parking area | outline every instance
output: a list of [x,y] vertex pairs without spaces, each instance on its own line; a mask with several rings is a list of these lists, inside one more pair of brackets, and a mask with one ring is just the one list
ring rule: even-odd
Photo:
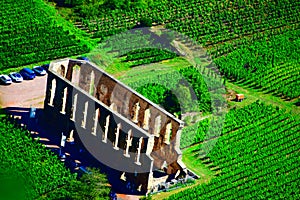
[[43,108],[43,103],[45,95],[46,89],[46,87],[47,75],[43,76],[37,76],[35,79],[31,80],[24,80],[23,82],[19,83],[13,83],[9,85],[0,85],[0,108],[16,107],[25,108],[29,108],[30,106],[38,108]]

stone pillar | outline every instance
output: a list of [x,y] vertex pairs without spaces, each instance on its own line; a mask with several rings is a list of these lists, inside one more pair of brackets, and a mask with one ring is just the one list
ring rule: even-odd
[[154,145],[154,137],[152,134],[148,139],[147,147],[146,154],[149,155],[150,155],[153,149]]
[[143,128],[146,130],[150,129],[149,128],[149,121],[151,114],[150,113],[150,109],[148,109],[150,108],[146,109],[144,115]]
[[152,170],[149,174],[148,178],[147,191],[148,192],[150,192],[152,190],[153,186],[153,173]]
[[138,122],[138,116],[140,108],[139,103],[138,101],[135,105],[133,111],[134,109],[134,115],[132,119],[133,122],[136,123]]
[[71,120],[74,121],[75,121],[75,117],[77,102],[78,94],[75,94],[73,98],[73,103],[71,111],[72,110],[71,116]]
[[96,136],[97,132],[98,117],[99,115],[99,108],[97,108],[95,112],[94,121],[94,125],[92,129],[92,134]]
[[62,104],[62,108],[61,113],[64,114],[65,114],[66,103],[67,97],[67,86],[64,90],[63,95]]
[[73,65],[72,77],[72,81],[71,81],[75,86],[79,86],[80,69],[80,66],[79,65],[75,65],[74,67]]
[[109,114],[106,118],[105,131],[104,130],[103,140],[102,141],[106,143],[107,141],[107,137],[108,131],[110,120],[110,116]]
[[119,133],[121,126],[120,122],[117,126],[115,134],[116,136],[115,140],[114,147],[115,150],[119,150],[118,143],[119,137]]
[[155,125],[154,132],[154,136],[159,137],[161,128],[161,116],[160,115],[155,118],[155,122],[154,127]]
[[89,93],[91,96],[94,96],[95,86],[95,74],[93,70],[92,70],[90,78],[90,82]]
[[83,118],[81,126],[84,128],[86,127],[87,112],[88,110],[88,102],[85,102],[85,105],[83,114]]
[[124,155],[126,157],[130,157],[129,150],[130,146],[132,146],[132,141],[131,134],[132,136],[132,132],[131,128],[128,132],[126,143],[126,149]]
[[164,138],[164,143],[169,144],[170,144],[170,135],[172,130],[170,129],[172,129],[172,125],[171,122],[166,125],[166,130]]
[[54,99],[55,95],[56,87],[56,81],[54,78],[51,83],[50,96],[49,105],[52,106],[53,106]]
[[141,147],[143,141],[143,137],[142,136],[139,140],[139,145],[137,149],[137,153],[136,160],[135,164],[140,165],[141,165],[140,161],[140,157]]

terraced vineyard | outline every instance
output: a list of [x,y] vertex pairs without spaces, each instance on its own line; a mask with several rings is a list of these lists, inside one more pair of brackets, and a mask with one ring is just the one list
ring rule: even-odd
[[[24,129],[18,128],[12,123],[5,118],[1,117],[0,130],[0,135],[1,143],[0,147],[1,177],[1,188],[3,185],[3,180],[7,180],[16,181],[16,180],[10,178],[14,176],[18,177],[17,179],[21,185],[15,188],[10,188],[9,192],[16,189],[20,190],[19,199],[30,199],[37,198],[46,193],[48,193],[57,188],[68,184],[76,180],[76,174],[71,174],[69,170],[66,169],[64,165],[50,150],[46,150],[42,144],[35,141],[31,138],[29,131],[25,131]],[[17,181],[13,183],[17,185]],[[2,192],[0,196],[4,195]]]
[[161,3],[157,3],[150,9],[144,10],[140,9],[124,10],[103,10],[100,15],[88,21],[84,19],[83,23],[87,26],[89,32],[95,37],[99,37],[104,38],[105,36],[115,34],[133,27],[143,18],[148,18],[158,24],[162,24],[166,23],[168,28],[174,29],[181,33],[185,33],[191,37],[196,39],[202,43],[209,45],[217,44],[219,42],[226,41],[238,38],[242,36],[247,36],[263,31],[271,29],[277,30],[277,28],[284,27],[295,24],[299,21],[297,11],[299,6],[298,2],[287,0],[274,2],[270,1],[255,0],[251,1],[244,1],[240,0],[235,2],[220,0],[216,1],[198,0],[186,1],[172,0],[168,0]]
[[26,0],[22,1],[4,0],[0,9],[0,61],[1,59],[0,70],[12,67],[17,67],[28,64],[70,56],[88,52],[90,48],[89,43],[83,40],[80,31],[74,29],[71,24],[69,24],[58,17],[55,10],[50,7],[46,6],[42,0]]
[[[286,0],[274,1],[253,0],[249,1],[228,1],[220,0],[216,1],[198,0],[189,1],[169,0],[164,3],[156,4],[150,9],[144,10],[140,9],[103,11],[102,16],[98,16],[94,19],[86,20],[82,23],[88,27],[88,32],[94,37],[105,38],[111,35],[133,28],[142,18],[147,18],[158,24],[165,24],[166,28],[171,29],[184,34],[195,40],[209,51],[212,57],[226,77],[230,79],[246,81],[248,82],[247,86],[258,87],[265,91],[287,99],[294,99],[300,96],[300,91],[297,87],[299,83],[299,19],[298,11],[300,7],[300,3],[297,1]],[[285,75],[281,74],[279,78],[275,78],[278,71],[286,71]]]
[[299,140],[300,124],[300,120],[282,110],[257,102],[238,110],[233,110],[228,113],[222,135],[218,139],[215,147],[206,155],[200,144],[187,149],[188,154],[198,160],[199,162],[209,166],[211,170],[215,171],[217,177],[211,180],[210,184],[203,184],[168,197],[170,199],[242,199],[240,198],[252,199],[256,198],[263,199],[269,198],[298,199],[300,196],[299,186],[300,174],[299,168],[300,164]]
[[292,31],[288,31],[284,34],[267,38],[253,42],[251,46],[241,45],[239,49],[225,56],[219,58],[215,60],[216,63],[219,67],[220,71],[228,77],[236,79],[240,84],[245,86],[259,88],[264,91],[274,93],[280,96],[286,97],[293,99],[300,96],[299,84],[300,70],[299,50],[300,44],[299,36],[300,34],[300,30],[296,30]]

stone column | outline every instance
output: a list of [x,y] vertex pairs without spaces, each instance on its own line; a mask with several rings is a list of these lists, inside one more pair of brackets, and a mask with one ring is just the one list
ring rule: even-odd
[[170,137],[172,126],[171,122],[166,125],[166,130],[164,138],[164,143],[169,144],[170,144]]
[[99,113],[99,108],[97,108],[95,112],[94,120],[94,124],[92,134],[96,136],[97,132],[98,117]]
[[128,132],[126,143],[126,148],[124,156],[126,157],[130,157],[129,150],[130,146],[132,146],[132,141],[131,134],[132,136],[132,132],[131,128]]
[[54,78],[51,83],[50,95],[49,104],[51,106],[53,106],[54,96],[55,98],[56,85],[56,81]]
[[75,117],[77,102],[78,94],[75,94],[73,98],[73,103],[72,107],[71,120],[74,121],[75,121]]
[[150,155],[153,149],[154,145],[154,137],[152,134],[148,139],[147,147],[146,154],[149,155]]
[[132,121],[135,123],[139,122],[138,121],[138,116],[140,108],[139,103],[140,102],[137,102],[134,107],[134,115]]
[[150,129],[149,128],[149,121],[151,114],[150,113],[150,109],[148,109],[150,108],[146,109],[144,115],[143,128],[146,130]]
[[110,120],[110,116],[109,114],[106,118],[105,131],[104,130],[103,140],[102,141],[106,143],[107,141],[107,137],[108,131]]
[[140,157],[141,147],[143,141],[143,137],[142,136],[139,140],[139,145],[137,149],[137,153],[136,160],[135,164],[140,165],[141,165],[140,161]]
[[84,128],[85,128],[86,124],[87,115],[88,107],[88,102],[85,102],[84,110],[83,115],[84,115],[83,118],[81,126]]
[[64,114],[65,114],[66,103],[67,97],[67,86],[64,90],[63,95],[62,104],[62,108],[61,113]]
[[121,126],[120,122],[117,126],[115,134],[116,135],[114,147],[115,150],[119,150],[118,143],[119,137],[119,133]]
[[154,136],[159,137],[160,133],[161,125],[161,116],[160,115],[155,118],[155,122],[154,127],[155,125],[154,132]]

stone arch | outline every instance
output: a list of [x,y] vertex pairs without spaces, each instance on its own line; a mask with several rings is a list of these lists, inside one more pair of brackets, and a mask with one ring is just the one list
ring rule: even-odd
[[103,83],[97,88],[96,97],[96,98],[107,105],[106,99],[105,98],[108,93],[108,87],[104,84]]
[[64,65],[60,65],[60,67],[59,71],[61,76],[65,77],[66,69]]
[[80,81],[79,82],[80,78],[80,66],[78,65],[74,65],[73,68],[72,72],[72,76],[71,80],[72,80],[71,82],[76,86],[78,86]]
[[50,94],[49,105],[52,106],[53,106],[54,99],[56,91],[56,79],[52,79],[51,84]]

